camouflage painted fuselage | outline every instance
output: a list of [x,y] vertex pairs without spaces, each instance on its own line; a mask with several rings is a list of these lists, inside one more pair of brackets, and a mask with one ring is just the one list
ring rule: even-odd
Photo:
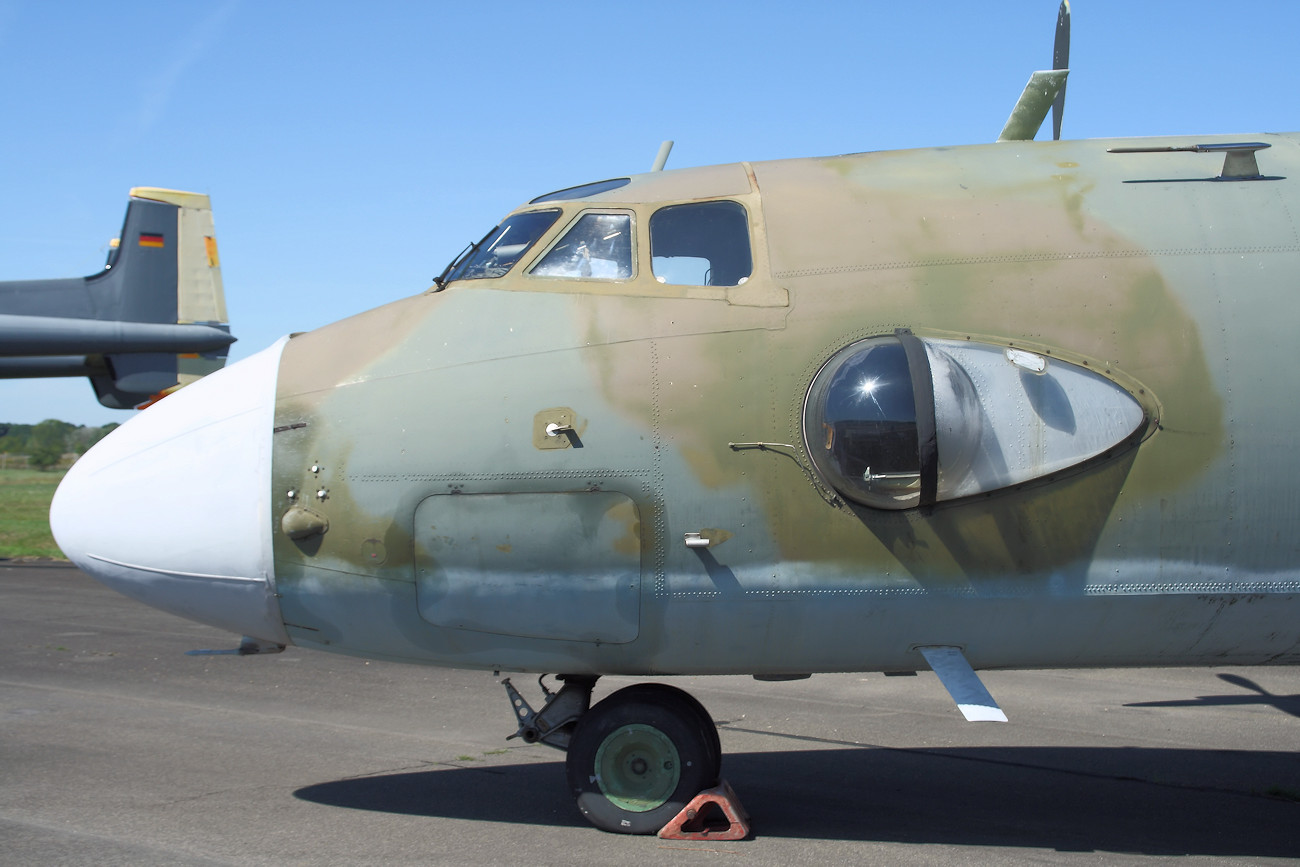
[[[1300,312],[1293,296],[1300,273],[1300,138],[1269,134],[1258,180],[1216,180],[1222,155],[1106,153],[1126,141],[1029,142],[722,166],[648,174],[590,198],[525,206],[564,213],[512,271],[496,279],[462,280],[291,339],[282,352],[276,398],[271,497],[275,593],[294,644],[373,657],[467,667],[582,673],[785,673],[919,668],[918,645],[960,645],[975,668],[1300,662],[1300,546],[1292,532],[1300,507],[1297,406],[1284,375]],[[879,510],[838,497],[811,463],[801,421],[811,379],[841,347],[904,327],[919,336],[1018,348],[1098,373],[1133,397],[1145,416],[1139,435],[1065,471],[925,509]],[[654,279],[646,223],[663,204],[711,199],[741,202],[749,213],[753,276],[733,287],[667,285]],[[631,212],[636,227],[634,276],[612,281],[544,278],[527,273],[551,240],[588,209]],[[547,423],[574,429],[548,437]],[[708,547],[685,545],[696,532]]]

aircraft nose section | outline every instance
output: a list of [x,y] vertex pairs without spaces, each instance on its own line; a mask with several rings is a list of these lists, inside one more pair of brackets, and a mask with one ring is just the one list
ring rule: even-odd
[[172,613],[254,638],[288,644],[275,595],[271,548],[270,491],[271,443],[277,370],[285,340],[182,389],[136,416],[92,448],[71,468],[58,488],[51,507],[50,524],[59,547],[78,567],[121,593]]

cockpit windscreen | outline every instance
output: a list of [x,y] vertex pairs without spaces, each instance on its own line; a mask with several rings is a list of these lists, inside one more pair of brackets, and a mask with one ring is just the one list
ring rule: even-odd
[[457,280],[494,278],[504,276],[511,268],[555,221],[561,212],[557,210],[542,210],[515,214],[509,217],[476,244],[472,245],[448,267],[447,273],[437,282],[441,285]]

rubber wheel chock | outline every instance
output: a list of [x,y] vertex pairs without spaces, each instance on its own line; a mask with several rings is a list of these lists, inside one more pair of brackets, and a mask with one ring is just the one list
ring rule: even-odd
[[700,792],[669,822],[658,833],[658,838],[677,840],[726,840],[730,841],[746,839],[750,832],[749,817],[727,780],[721,780],[717,786]]

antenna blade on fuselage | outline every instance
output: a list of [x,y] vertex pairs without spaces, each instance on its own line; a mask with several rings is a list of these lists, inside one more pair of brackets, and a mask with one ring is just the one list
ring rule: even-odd
[[670,153],[674,144],[673,140],[665,140],[661,145],[656,157],[651,168],[652,172],[662,171],[668,159]]
[[[1060,5],[1054,45],[1053,68],[1057,70],[1065,70],[1069,69],[1070,11],[1069,0],[1062,0]],[[1052,106],[1053,120],[1053,140],[1061,139],[1061,127],[1065,100],[1066,86],[1063,82]]]
[[967,721],[1008,721],[1006,716],[972,668],[958,646],[922,646],[917,648],[955,701]]
[[1063,89],[1068,73],[1067,69],[1034,72],[1031,77],[998,138],[998,142],[1032,140],[1036,135],[1059,92]]

